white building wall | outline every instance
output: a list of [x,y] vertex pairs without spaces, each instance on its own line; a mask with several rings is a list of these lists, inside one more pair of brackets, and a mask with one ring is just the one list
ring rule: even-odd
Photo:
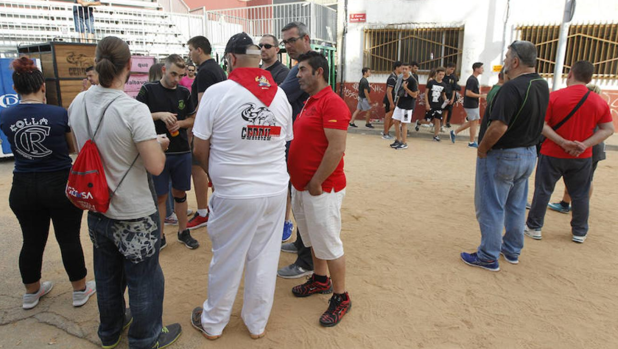
[[[461,76],[465,80],[472,72],[472,63],[479,61],[485,63],[485,73],[480,80],[482,85],[493,85],[497,80],[497,73],[490,72],[492,66],[501,64],[507,46],[513,41],[516,26],[525,24],[548,25],[562,23],[565,0],[348,0],[348,13],[366,12],[367,23],[348,23],[348,27],[345,62],[342,62],[346,82],[357,82],[362,77],[364,28],[368,26],[395,24],[423,24],[443,26],[464,26],[464,32]],[[572,24],[618,22],[618,0],[578,0]],[[373,83],[384,83],[387,75],[375,74],[369,80]],[[616,82],[599,81],[602,88],[618,89]],[[425,60],[429,57],[403,57],[403,60]],[[344,0],[339,0],[339,11],[344,13]],[[425,83],[426,76],[420,76],[421,83]],[[507,7],[509,15],[507,19]]]

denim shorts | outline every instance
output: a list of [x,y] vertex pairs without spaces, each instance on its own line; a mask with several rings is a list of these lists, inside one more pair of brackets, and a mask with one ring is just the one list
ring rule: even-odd
[[171,180],[173,190],[174,189],[183,191],[187,191],[191,190],[191,153],[186,153],[182,154],[166,154],[166,160],[165,167],[162,173],[157,176],[153,176],[153,180],[157,196],[161,196],[167,194],[169,190],[169,184]]

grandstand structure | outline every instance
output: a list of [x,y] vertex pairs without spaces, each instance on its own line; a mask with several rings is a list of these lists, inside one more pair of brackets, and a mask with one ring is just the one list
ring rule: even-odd
[[[102,6],[96,6],[94,16],[95,42],[109,35],[118,36],[130,44],[132,54],[160,57],[174,53],[187,55],[186,43],[192,36],[203,35],[211,40],[216,51],[221,51],[231,35],[243,31],[257,39],[266,34],[279,34],[282,27],[291,21],[302,21],[308,25],[313,43],[324,46],[334,47],[337,40],[337,13],[335,9],[310,2],[302,2],[209,11],[202,9],[189,10],[182,1],[176,0],[176,6],[169,6],[173,1],[165,0],[160,2],[149,0],[101,0]],[[17,47],[50,42],[81,42],[80,35],[74,28],[73,11],[73,0],[0,0],[0,57],[17,56]],[[170,13],[170,8],[176,9]]]
[[[128,42],[134,54],[153,56],[163,56],[173,53],[186,53],[186,41],[194,35],[205,35],[205,16],[182,13],[165,12],[157,1],[143,0],[101,0],[102,6],[97,6],[94,15],[95,41],[110,35],[119,37]],[[53,41],[70,42],[80,42],[80,35],[74,30],[73,9],[73,1],[21,0],[0,0],[0,50],[6,57],[16,53],[18,46],[42,43]]]

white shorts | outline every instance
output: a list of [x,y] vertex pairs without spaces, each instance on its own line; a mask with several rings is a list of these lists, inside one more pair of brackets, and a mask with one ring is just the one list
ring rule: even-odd
[[479,120],[480,118],[480,113],[479,108],[464,108],[467,117],[469,122],[470,121]]
[[415,109],[406,110],[408,109],[402,109],[398,107],[396,107],[393,113],[392,118],[393,120],[397,120],[403,123],[411,123],[414,110]]
[[292,208],[295,219],[305,247],[312,247],[316,257],[322,260],[334,260],[343,256],[344,252],[342,242],[340,238],[341,226],[341,207],[343,199],[345,195],[345,189],[338,192],[323,193],[321,196],[311,196],[308,191],[298,191],[293,186],[291,190],[292,200]]

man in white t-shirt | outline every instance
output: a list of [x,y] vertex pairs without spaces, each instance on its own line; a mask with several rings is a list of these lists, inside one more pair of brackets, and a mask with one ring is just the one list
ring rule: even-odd
[[283,90],[278,88],[269,72],[258,68],[260,57],[260,50],[246,33],[240,33],[233,36],[226,45],[225,54],[230,72],[228,80],[211,86],[205,93],[200,103],[193,130],[194,138],[194,153],[216,188],[209,202],[209,213],[208,233],[212,242],[213,255],[209,272],[208,297],[202,306],[192,310],[192,325],[208,339],[218,339],[229,321],[232,308],[244,269],[245,273],[243,309],[241,315],[253,339],[262,338],[271,310],[274,296],[281,235],[285,212],[288,177],[285,159],[285,143],[292,139],[292,109]]

